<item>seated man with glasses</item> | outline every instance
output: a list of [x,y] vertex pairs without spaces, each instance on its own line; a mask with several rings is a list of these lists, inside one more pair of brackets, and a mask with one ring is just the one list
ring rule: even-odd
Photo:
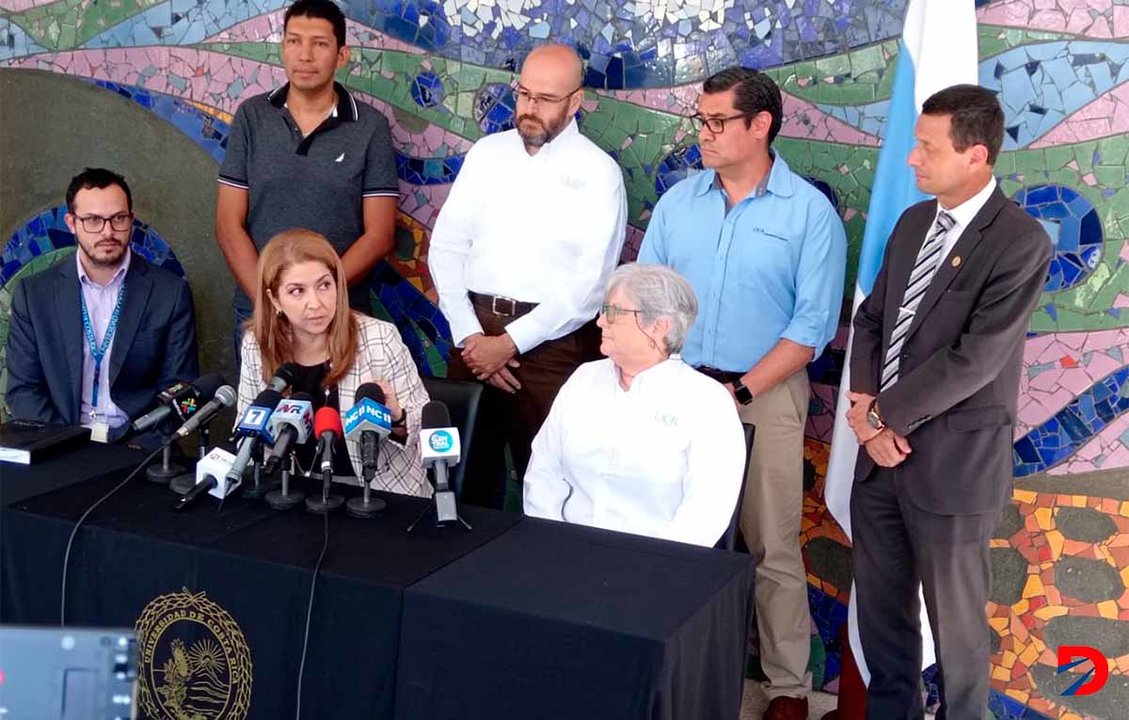
[[6,358],[9,377],[5,400],[12,417],[55,424],[91,426],[95,440],[116,441],[124,436],[130,422],[153,407],[156,394],[179,380],[192,380],[199,374],[193,299],[186,281],[132,253],[129,245],[133,224],[132,195],[124,178],[108,169],[87,169],[72,179],[65,195],[68,211],[64,220],[76,239],[76,256],[18,282],[13,295]]
[[745,440],[735,406],[725,388],[683,362],[678,352],[697,313],[697,302],[690,284],[675,271],[662,266],[627,264],[614,271],[598,323],[603,335],[600,349],[606,359],[582,365],[562,387],[536,440],[524,484],[524,508],[527,515],[712,547],[727,530],[743,481]]
[[471,149],[440,212],[430,241],[429,264],[443,313],[449,321],[457,351],[452,353],[449,377],[486,383],[463,499],[474,504],[501,507],[504,494],[505,444],[509,445],[518,479],[524,475],[531,443],[562,384],[579,364],[598,357],[594,321],[608,276],[617,263],[625,236],[626,200],[622,174],[614,160],[579,132],[575,118],[583,98],[581,61],[572,47],[548,44],[533,51],[526,59],[516,89],[515,128],[480,139]]

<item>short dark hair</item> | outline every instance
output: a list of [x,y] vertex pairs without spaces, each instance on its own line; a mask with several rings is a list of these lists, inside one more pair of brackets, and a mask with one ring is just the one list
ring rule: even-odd
[[948,87],[932,95],[923,103],[922,114],[934,116],[944,115],[951,117],[950,138],[957,152],[963,152],[973,145],[980,144],[986,146],[988,153],[987,165],[994,166],[1002,146],[1004,130],[1004,115],[995,93],[978,85],[962,84]]
[[782,126],[782,99],[780,89],[770,77],[754,69],[735,66],[723,70],[707,78],[703,85],[703,93],[712,94],[734,90],[734,108],[745,115],[746,128],[751,125],[751,118],[761,112],[768,112],[772,118],[767,141],[771,145]]
[[115,185],[121,188],[126,196],[128,210],[132,213],[132,196],[131,191],[124,177],[110,170],[102,168],[86,168],[85,170],[72,178],[66,192],[66,203],[68,211],[73,214],[75,197],[80,190],[91,189],[102,189]]
[[346,43],[346,20],[342,11],[332,0],[298,0],[287,8],[284,17],[284,33],[292,17],[305,17],[323,19],[329,21],[333,27],[334,33],[338,48],[344,47]]

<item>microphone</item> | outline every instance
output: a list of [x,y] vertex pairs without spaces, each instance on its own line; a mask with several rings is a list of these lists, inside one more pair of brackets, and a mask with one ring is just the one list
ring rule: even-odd
[[459,463],[461,450],[458,429],[451,426],[448,408],[440,401],[433,400],[424,405],[421,416],[421,435],[420,439],[421,453],[424,468],[433,468],[435,480],[435,505],[438,526],[447,525],[461,520],[458,515],[455,496],[449,485],[448,474],[449,467]]
[[[175,414],[185,417],[195,411],[199,391],[191,383],[184,381],[178,381],[172,386],[158,393],[157,398],[158,407],[142,416],[133,422],[131,426],[134,433],[145,433]],[[182,416],[180,409],[183,404],[185,412]],[[213,394],[216,388],[212,388]]]
[[345,502],[341,496],[328,494],[332,478],[333,456],[333,446],[342,433],[341,419],[338,411],[330,407],[322,407],[316,412],[314,420],[314,431],[318,438],[318,453],[323,484],[321,497],[310,497],[305,500],[308,511],[320,514],[331,512],[339,508]]
[[[225,475],[225,483],[237,485],[241,482],[243,472],[250,461],[253,453],[260,442],[264,440],[269,443],[273,441],[268,424],[270,417],[281,401],[281,394],[277,391],[269,388],[261,391],[252,405],[248,406],[236,429],[236,436],[239,440],[237,453],[233,464]],[[224,494],[228,494],[226,488]]]
[[236,402],[236,394],[233,388],[229,385],[224,384],[214,391],[214,396],[190,417],[175,433],[178,438],[186,437],[198,428],[210,421],[213,417],[225,408],[233,406]]
[[180,512],[205,494],[210,494],[221,499],[227,494],[234,490],[238,484],[231,486],[225,483],[221,486],[220,479],[225,477],[237,458],[231,453],[218,447],[212,449],[207,455],[198,462],[196,469],[196,484],[176,502],[174,509]]
[[385,509],[386,504],[383,500],[371,498],[370,482],[376,475],[379,440],[391,434],[391,414],[384,405],[385,395],[381,387],[375,383],[364,383],[357,389],[354,406],[347,411],[344,416],[345,433],[347,437],[359,440],[361,449],[363,496],[359,498],[351,498],[346,505],[346,509],[349,514],[358,517],[371,517]]
[[264,463],[263,470],[268,476],[275,471],[282,460],[286,457],[292,446],[305,444],[313,433],[313,418],[312,399],[309,394],[300,392],[281,402],[271,416],[269,422],[270,434],[276,439],[270,454]]
[[297,367],[295,363],[285,363],[276,370],[274,375],[268,383],[269,388],[279,393],[284,392],[293,382],[297,371]]

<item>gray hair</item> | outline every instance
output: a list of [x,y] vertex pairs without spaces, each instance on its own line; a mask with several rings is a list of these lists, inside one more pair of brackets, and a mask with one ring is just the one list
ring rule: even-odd
[[664,339],[665,349],[668,354],[680,353],[687,334],[697,315],[698,307],[694,290],[686,279],[673,269],[660,265],[630,263],[618,267],[611,276],[607,291],[609,295],[619,286],[638,306],[640,323],[652,324],[663,317],[671,318],[671,328]]

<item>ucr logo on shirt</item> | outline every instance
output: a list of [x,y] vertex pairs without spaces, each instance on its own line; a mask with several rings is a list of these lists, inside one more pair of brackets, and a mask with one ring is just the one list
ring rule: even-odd
[[444,430],[440,430],[431,434],[429,438],[429,442],[431,449],[437,452],[447,452],[453,447],[453,439],[450,433]]

